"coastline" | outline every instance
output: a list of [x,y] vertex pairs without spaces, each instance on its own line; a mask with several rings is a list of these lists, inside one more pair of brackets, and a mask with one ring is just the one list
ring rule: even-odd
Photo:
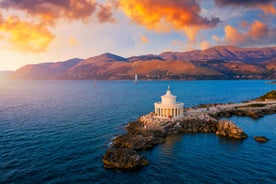
[[103,158],[104,168],[129,169],[135,169],[143,167],[149,164],[149,161],[141,154],[143,150],[147,150],[158,144],[161,144],[165,142],[166,137],[173,135],[178,135],[192,133],[203,133],[212,132],[218,135],[241,139],[247,138],[246,132],[244,132],[232,122],[228,120],[219,120],[223,117],[238,116],[248,116],[254,119],[256,119],[268,114],[272,114],[276,113],[276,99],[269,99],[264,101],[254,100],[246,102],[231,104],[209,104],[204,106],[185,109],[184,113],[184,117],[173,119],[155,117],[153,112],[139,117],[137,121],[128,123],[125,127],[127,134],[120,135],[115,138],[106,152]]

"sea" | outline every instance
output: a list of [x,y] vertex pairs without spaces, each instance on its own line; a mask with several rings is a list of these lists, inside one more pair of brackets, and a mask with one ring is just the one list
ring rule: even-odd
[[[108,169],[103,168],[102,158],[113,138],[126,132],[123,127],[129,122],[134,121],[139,117],[154,110],[153,103],[161,100],[160,96],[165,93],[169,85],[173,94],[177,96],[177,101],[184,102],[185,107],[192,107],[200,104],[240,102],[256,98],[276,88],[274,84],[267,84],[265,80],[222,80],[168,81],[139,81],[137,85],[130,81],[95,81],[91,80],[81,81],[9,81],[1,80],[0,85],[0,183],[28,184],[51,183],[97,183],[101,184],[108,183],[148,183],[157,184],[176,183],[260,183],[269,184],[276,183],[276,114],[266,116],[256,120],[246,117],[233,117],[229,118],[248,134],[248,138],[244,140],[235,140],[218,136],[213,133],[188,134],[168,137],[164,143],[142,153],[149,160],[150,165],[138,170],[131,171]],[[265,143],[256,142],[253,136],[265,136],[270,140]]]

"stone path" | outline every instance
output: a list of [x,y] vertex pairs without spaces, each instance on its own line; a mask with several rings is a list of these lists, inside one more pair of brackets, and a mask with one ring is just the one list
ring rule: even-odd
[[210,113],[218,112],[225,109],[229,109],[241,106],[246,106],[254,104],[263,104],[276,106],[276,100],[258,101],[252,100],[254,101],[245,102],[241,103],[225,104],[213,105],[207,108],[194,108],[186,109],[188,110],[184,113],[187,115],[196,115],[200,114],[205,113],[209,114]]

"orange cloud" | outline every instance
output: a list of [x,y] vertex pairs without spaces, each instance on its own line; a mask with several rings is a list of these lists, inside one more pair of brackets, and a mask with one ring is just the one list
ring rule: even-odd
[[207,41],[203,41],[199,43],[199,45],[200,49],[205,50],[203,49],[207,49],[211,47],[211,43]]
[[171,43],[175,48],[177,50],[182,52],[183,51],[190,51],[195,49],[196,47],[196,43],[187,43],[183,41],[179,40],[172,40]]
[[240,24],[241,29],[242,28],[246,28],[248,25],[249,24],[245,21],[242,21]]
[[213,18],[209,19],[201,16],[200,13],[201,10],[199,4],[194,0],[187,1],[171,0],[157,0],[153,1],[149,0],[131,0],[133,1],[125,0],[120,0],[119,5],[123,11],[132,21],[136,23],[144,26],[149,29],[161,32],[167,32],[171,30],[180,30],[185,32],[190,40],[193,41],[195,40],[195,35],[199,29],[211,28],[216,26],[220,22],[219,18]]
[[177,47],[178,47],[179,50],[181,50],[185,49],[186,45],[186,44],[183,43],[185,42],[178,40],[172,40],[171,43],[173,45]]
[[[108,4],[104,5],[96,2],[96,0],[28,0],[0,0],[0,8],[5,9],[21,10],[27,14],[29,22],[23,21],[16,16],[11,17],[4,21],[0,12],[0,31],[6,33],[5,38],[10,44],[10,48],[26,52],[41,52],[45,50],[53,39],[54,39],[54,35],[49,31],[49,27],[54,25],[59,19],[66,20],[81,20],[87,22],[91,16],[97,13],[97,17],[100,22],[114,22],[115,20],[112,14],[113,6]],[[3,36],[1,38],[3,41]],[[32,23],[34,22],[38,24]],[[73,43],[71,40],[71,44]]]
[[50,33],[50,31],[41,25],[32,24],[27,22],[22,21],[16,16],[11,16],[13,17],[8,17],[5,21],[2,17],[2,19],[0,22],[0,32],[5,34],[3,35],[1,39],[7,40],[11,49],[17,50],[23,52],[41,52],[45,50],[54,38],[53,34]]
[[257,20],[256,19],[253,23],[249,24],[249,26],[248,30],[242,32],[229,25],[225,26],[225,32],[224,43],[227,44],[243,46],[254,46],[271,45],[276,44],[276,28],[274,27],[269,27],[261,22]]
[[227,26],[226,25],[224,29],[225,33],[225,42],[230,43],[235,43],[244,42],[244,36],[237,30],[232,26],[228,25]]
[[267,36],[268,34],[269,36],[269,31],[268,27],[261,22],[257,20],[255,20],[251,25],[251,27],[247,34],[252,37],[259,38],[263,37],[263,38]]
[[141,42],[145,44],[148,43],[149,40],[148,39],[145,35],[140,35],[140,38]]
[[73,46],[79,45],[79,43],[76,38],[72,37],[70,37],[69,39],[69,43],[72,47]]
[[267,14],[271,14],[276,15],[276,10],[273,4],[266,4],[268,5],[264,4],[261,4],[257,6],[262,10],[263,10],[263,12]]
[[221,42],[221,40],[218,36],[214,35],[213,34],[212,39],[216,42]]

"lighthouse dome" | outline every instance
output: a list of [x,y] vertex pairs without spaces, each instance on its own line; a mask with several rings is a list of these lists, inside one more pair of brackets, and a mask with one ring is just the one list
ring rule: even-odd
[[172,95],[170,89],[169,85],[167,91],[165,95],[161,96],[162,102],[162,104],[167,105],[172,105],[176,104],[176,96]]

